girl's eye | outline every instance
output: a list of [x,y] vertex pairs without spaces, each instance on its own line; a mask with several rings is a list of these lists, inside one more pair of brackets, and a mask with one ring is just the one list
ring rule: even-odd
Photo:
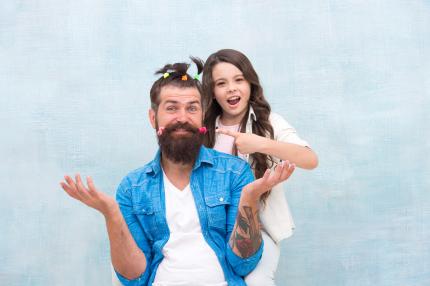
[[215,85],[219,87],[220,87],[224,85],[226,83],[224,82],[219,82]]
[[243,78],[240,78],[236,79],[236,81],[240,82],[244,80]]

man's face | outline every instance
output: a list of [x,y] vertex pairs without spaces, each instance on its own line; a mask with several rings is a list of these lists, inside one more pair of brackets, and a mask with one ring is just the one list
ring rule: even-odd
[[[195,127],[198,128],[202,126],[203,115],[201,101],[201,97],[199,91],[195,88],[181,88],[173,86],[166,86],[161,89],[159,99],[160,97],[160,102],[157,113],[150,108],[150,120],[153,127],[157,129],[160,127],[166,127],[171,124],[174,124],[178,122],[184,123],[186,122]],[[174,134],[180,136],[187,133],[179,130]]]
[[162,135],[159,135],[158,140],[163,156],[177,163],[188,164],[194,162],[203,140],[203,135],[198,132],[198,128],[202,126],[203,114],[201,104],[201,97],[199,91],[195,88],[181,88],[173,86],[166,86],[161,89],[160,96],[160,102],[157,113],[151,109],[149,113],[152,126],[157,130],[162,127],[164,128]]

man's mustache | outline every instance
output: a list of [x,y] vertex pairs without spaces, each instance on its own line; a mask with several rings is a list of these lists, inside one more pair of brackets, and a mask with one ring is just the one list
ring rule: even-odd
[[199,129],[186,122],[182,123],[181,122],[177,122],[177,123],[167,125],[164,130],[164,132],[170,133],[174,131],[181,130],[189,131],[190,132],[195,133],[199,132]]

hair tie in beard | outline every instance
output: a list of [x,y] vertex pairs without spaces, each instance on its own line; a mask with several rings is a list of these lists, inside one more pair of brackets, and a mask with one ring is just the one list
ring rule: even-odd
[[160,136],[162,135],[165,128],[163,127],[159,127],[157,131],[157,135]]
[[206,134],[207,133],[207,129],[204,125],[203,127],[201,127],[198,129],[200,134]]

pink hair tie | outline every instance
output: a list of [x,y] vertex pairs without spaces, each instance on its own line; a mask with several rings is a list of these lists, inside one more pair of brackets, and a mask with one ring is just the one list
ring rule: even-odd
[[162,135],[165,128],[163,127],[159,127],[158,132],[157,130],[157,135],[160,136]]
[[202,134],[206,134],[207,132],[207,128],[203,126],[204,127],[200,127],[199,129],[199,133]]

